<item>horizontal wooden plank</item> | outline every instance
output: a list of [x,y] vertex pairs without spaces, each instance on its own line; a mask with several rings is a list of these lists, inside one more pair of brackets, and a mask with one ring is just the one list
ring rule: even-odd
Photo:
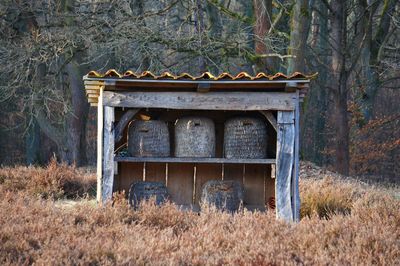
[[103,85],[95,85],[89,84],[85,84],[85,88],[86,90],[89,89],[101,89],[99,88]]
[[228,163],[237,164],[273,164],[277,163],[275,159],[238,159],[216,158],[189,158],[165,157],[156,158],[152,157],[120,157],[116,156],[114,160],[121,162],[154,162],[177,163],[225,163],[230,164]]
[[86,89],[86,94],[99,94],[100,89]]
[[85,86],[89,85],[93,86],[97,86],[104,85],[104,81],[95,81],[85,80],[84,82]]
[[90,103],[98,103],[98,98],[90,98],[89,96],[88,101]]
[[[198,205],[182,204],[176,204],[175,202],[175,205],[179,210],[184,211],[189,211],[196,212],[196,213],[201,211]],[[248,211],[254,212],[255,211],[261,212],[266,210],[265,205],[255,205],[243,204],[244,209],[245,209]]]
[[294,104],[292,99],[293,95],[290,93],[268,92],[214,92],[205,93],[193,92],[128,92],[104,91],[104,105],[108,106],[117,107],[146,108],[190,109],[199,110],[294,110]]

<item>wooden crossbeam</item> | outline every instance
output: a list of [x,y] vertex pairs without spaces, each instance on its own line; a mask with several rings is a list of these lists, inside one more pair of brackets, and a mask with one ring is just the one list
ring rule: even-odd
[[293,93],[281,93],[277,92],[271,93],[251,92],[253,93],[237,92],[210,92],[206,93],[194,92],[132,92],[110,91],[104,91],[104,105],[115,107],[142,108],[158,108],[204,110],[283,110],[287,111],[294,110],[294,104],[292,99]]

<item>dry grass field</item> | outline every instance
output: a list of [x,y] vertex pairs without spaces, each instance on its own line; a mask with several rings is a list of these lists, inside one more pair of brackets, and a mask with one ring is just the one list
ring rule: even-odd
[[351,178],[345,178],[307,163],[302,164],[301,179],[302,218],[299,224],[289,224],[275,220],[274,214],[243,211],[234,215],[219,212],[209,207],[200,214],[180,211],[171,203],[158,208],[149,202],[136,211],[130,209],[122,195],[118,195],[111,206],[97,207],[94,201],[95,175],[83,170],[52,162],[47,168],[21,167],[0,168],[0,264],[34,265],[144,265],[205,265],[209,264],[258,265],[400,265],[400,203],[398,187],[385,185],[369,185]]

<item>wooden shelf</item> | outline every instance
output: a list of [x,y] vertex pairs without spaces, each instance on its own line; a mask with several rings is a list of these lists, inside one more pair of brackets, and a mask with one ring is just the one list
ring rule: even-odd
[[174,163],[214,163],[219,164],[217,163],[232,164],[275,164],[277,159],[238,159],[216,158],[202,158],[170,157],[161,157],[157,158],[153,157],[122,157],[116,156],[113,161],[122,162],[151,162]]

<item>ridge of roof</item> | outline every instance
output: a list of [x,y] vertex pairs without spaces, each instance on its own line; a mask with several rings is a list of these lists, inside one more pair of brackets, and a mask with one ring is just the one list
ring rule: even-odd
[[110,69],[104,73],[100,73],[93,70],[88,73],[85,77],[90,78],[110,78],[133,79],[143,79],[166,80],[194,80],[192,81],[201,80],[212,80],[216,81],[221,80],[271,80],[283,79],[285,80],[298,79],[312,79],[316,77],[318,73],[307,75],[300,72],[295,72],[289,75],[286,75],[280,72],[272,75],[269,75],[263,72],[259,72],[254,77],[246,72],[241,72],[236,75],[231,74],[226,72],[220,74],[216,76],[209,72],[205,72],[198,76],[195,76],[185,72],[178,75],[175,75],[169,72],[164,72],[160,75],[156,75],[150,71],[145,71],[141,73],[137,73],[129,70],[121,74],[114,69]]

